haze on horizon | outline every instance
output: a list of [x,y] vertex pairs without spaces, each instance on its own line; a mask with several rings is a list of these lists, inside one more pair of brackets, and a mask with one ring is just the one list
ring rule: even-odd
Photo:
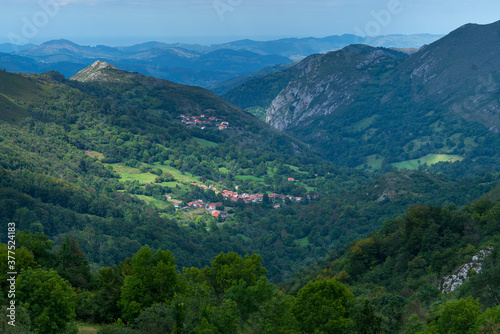
[[488,24],[499,20],[500,4],[497,0],[388,0],[157,0],[3,0],[0,15],[0,43],[11,42],[39,44],[52,39],[67,39],[80,44],[128,45],[154,40],[171,43],[177,42],[207,44],[220,43],[248,38],[259,40],[267,40],[288,37],[321,37],[346,34],[366,35],[411,34],[422,33],[445,34],[466,23]]

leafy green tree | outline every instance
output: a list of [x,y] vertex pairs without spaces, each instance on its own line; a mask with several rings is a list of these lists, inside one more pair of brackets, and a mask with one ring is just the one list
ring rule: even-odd
[[375,308],[371,305],[370,300],[366,299],[357,300],[354,306],[351,310],[351,319],[354,321],[356,333],[361,334],[370,334],[383,333],[383,319],[382,315],[376,312]]
[[16,311],[15,326],[12,326],[7,323],[11,320],[7,317],[8,311],[5,306],[1,306],[0,310],[0,332],[4,334],[29,334],[34,333],[30,330],[31,328],[31,322],[30,317],[28,313],[24,307],[20,306],[16,306]]
[[48,267],[52,266],[55,259],[54,255],[51,251],[53,247],[53,243],[48,236],[42,233],[32,233],[28,230],[22,230],[17,234],[16,238],[19,246],[23,246],[27,248],[33,255],[35,259],[40,265],[44,267]]
[[123,318],[130,321],[138,315],[142,310],[153,305],[154,303],[167,302],[171,300],[177,288],[177,278],[175,259],[170,251],[166,251],[158,250],[154,255],[149,246],[144,246],[132,257],[132,274],[126,277],[122,288],[120,301],[118,303],[123,313]]
[[[17,272],[20,273],[27,269],[32,268],[40,268],[39,264],[35,260],[33,254],[27,250],[23,245],[15,251],[15,267]],[[2,289],[2,296],[4,293],[6,298],[7,294],[7,290],[8,282],[7,283],[8,274],[6,274],[12,270],[8,270],[9,258],[8,247],[4,244],[0,243],[0,286]],[[10,255],[13,256],[12,252]]]
[[121,311],[118,305],[121,295],[121,291],[125,277],[132,274],[131,263],[131,259],[129,258],[118,266],[100,268],[98,276],[100,285],[95,295],[95,304],[99,305],[96,311],[96,321],[107,323],[111,323],[116,320],[121,316]]
[[41,334],[52,334],[61,333],[65,330],[66,326],[75,316],[75,303],[76,295],[72,287],[69,282],[61,277],[53,270],[46,271],[42,269],[28,269],[20,274],[17,280],[17,286],[19,301],[24,305],[30,316],[32,323],[32,329],[37,330]]
[[478,301],[473,299],[472,297],[466,298],[468,299],[452,300],[444,304],[439,318],[437,322],[437,326],[440,334],[444,334],[451,333],[455,334],[468,333],[475,323],[478,317],[481,313],[481,307]]
[[66,279],[76,288],[88,288],[91,280],[90,266],[85,255],[81,250],[78,243],[75,239],[67,237],[57,251],[57,260],[59,264],[57,270],[59,274],[62,277]]
[[476,334],[493,334],[500,333],[500,306],[493,308],[488,308],[483,314],[479,315],[471,333]]
[[266,301],[259,309],[258,311],[252,314],[245,324],[242,330],[242,333],[255,334],[280,334],[285,333],[290,334],[295,333],[299,333],[298,329],[299,327],[298,323],[292,312],[293,297],[275,291],[274,296]]
[[230,252],[228,253],[221,253],[214,258],[211,262],[211,267],[205,267],[202,271],[204,278],[208,285],[212,287],[218,299],[221,300],[226,291],[233,285],[236,285],[241,280],[245,282],[246,286],[251,286],[255,285],[261,276],[265,275],[268,271],[261,265],[262,259],[258,254],[247,255],[243,258],[235,252]]
[[297,297],[293,306],[292,310],[299,323],[300,329],[307,333],[314,333],[316,330],[328,333],[342,333],[347,332],[352,325],[352,321],[349,317],[349,312],[354,300],[353,294],[341,283],[334,280],[323,280],[314,282],[310,281],[306,286],[299,290]]
[[424,323],[419,319],[417,315],[413,314],[413,315],[409,317],[408,321],[407,321],[404,329],[403,334],[415,334],[423,332],[426,330]]
[[169,308],[165,303],[160,303],[152,306],[146,309],[139,315],[135,321],[135,327],[139,333],[150,334],[155,334],[172,333],[175,326],[175,322],[174,315],[171,308]]
[[246,320],[251,313],[256,312],[265,301],[270,299],[275,289],[273,285],[267,282],[266,277],[262,277],[252,286],[247,286],[247,283],[242,279],[236,284],[230,287],[225,293],[224,298],[232,300],[236,302],[242,318]]
[[211,305],[206,307],[203,311],[203,318],[200,325],[196,330],[197,333],[208,333],[208,329],[216,330],[211,333],[231,334],[236,333],[240,323],[240,318],[236,302],[229,300],[224,300],[219,306]]

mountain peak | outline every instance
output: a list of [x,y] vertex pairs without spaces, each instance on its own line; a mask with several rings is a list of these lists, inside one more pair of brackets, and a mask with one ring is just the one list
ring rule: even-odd
[[97,60],[91,65],[85,68],[69,79],[82,82],[99,82],[122,83],[130,83],[134,82],[126,75],[129,73],[101,60]]
[[69,45],[73,47],[78,47],[79,45],[69,40],[64,39],[60,39],[58,40],[54,40],[48,41],[42,44],[42,45],[46,46],[55,45]]
[[93,63],[93,64],[86,68],[89,68],[87,69],[98,70],[108,68],[118,69],[118,68],[104,61],[98,60]]

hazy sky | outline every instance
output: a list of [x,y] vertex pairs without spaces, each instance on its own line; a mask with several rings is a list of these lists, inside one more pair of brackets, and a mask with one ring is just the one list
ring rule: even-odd
[[494,0],[209,0],[0,0],[0,43],[12,41],[29,42],[37,44],[53,39],[65,38],[81,44],[130,45],[134,43],[155,40],[167,42],[193,42],[208,44],[247,38],[262,40],[284,37],[322,37],[330,35],[351,34],[375,35],[425,33],[445,34],[466,23],[489,23],[500,20],[500,0]]

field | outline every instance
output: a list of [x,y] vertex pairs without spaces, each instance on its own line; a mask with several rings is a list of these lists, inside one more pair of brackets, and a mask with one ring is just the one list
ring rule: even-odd
[[117,164],[111,164],[113,170],[119,174],[122,181],[130,181],[132,182],[137,181],[141,184],[151,183],[155,181],[157,176],[153,174],[149,173],[142,173],[138,168],[128,167],[120,163]]
[[194,140],[202,146],[205,147],[217,147],[218,145],[217,143],[209,141],[199,138],[193,138]]
[[234,178],[241,180],[250,180],[258,182],[264,182],[264,178],[260,177],[258,177],[250,175],[238,175]]
[[310,244],[308,240],[308,237],[304,237],[306,238],[300,239],[295,240],[295,244],[296,242],[299,246],[304,247],[308,246]]
[[96,159],[100,160],[104,159],[104,155],[101,153],[94,151],[84,151],[85,154],[91,157],[98,158]]
[[101,327],[98,325],[94,325],[85,323],[81,322],[83,323],[77,323],[78,333],[81,334],[93,334],[98,333]]
[[252,239],[242,234],[237,234],[237,236],[241,237],[244,241],[248,242],[252,241],[250,240]]
[[373,115],[373,116],[365,118],[353,124],[347,128],[348,130],[353,131],[362,131],[370,127],[379,115]]
[[[160,209],[165,210],[168,208],[169,204],[169,202],[164,202],[157,199],[149,196],[139,195],[133,195],[140,199],[144,201],[150,206],[154,206]],[[175,202],[173,201],[170,202],[174,203]],[[176,202],[180,202],[178,201],[174,201]]]
[[366,158],[366,164],[374,170],[379,169],[381,168],[383,160],[384,160],[383,158],[377,155],[371,155]]
[[391,165],[399,169],[418,169],[419,166],[424,164],[431,165],[441,162],[452,162],[461,161],[465,158],[457,155],[435,154],[429,154],[419,159],[410,160],[397,163],[394,163]]

